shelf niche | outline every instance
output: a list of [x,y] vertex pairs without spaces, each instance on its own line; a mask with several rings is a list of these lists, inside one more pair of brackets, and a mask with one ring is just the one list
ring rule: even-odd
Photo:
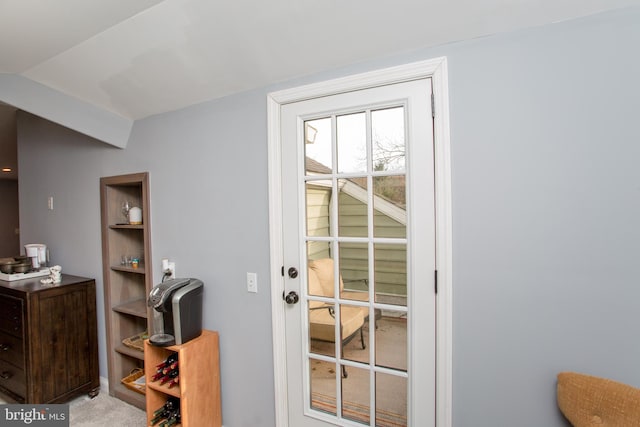
[[[104,177],[100,179],[103,279],[107,340],[107,352],[109,387],[109,394],[144,410],[146,406],[145,395],[126,387],[120,381],[138,369],[144,369],[144,350],[124,345],[123,340],[150,330],[151,313],[146,304],[146,299],[153,285],[152,281],[150,209],[149,196],[149,177],[148,172],[132,174]],[[129,224],[122,207],[126,201],[130,207],[140,207],[142,211],[142,224]],[[122,262],[122,256],[137,257],[140,261],[137,268]]]

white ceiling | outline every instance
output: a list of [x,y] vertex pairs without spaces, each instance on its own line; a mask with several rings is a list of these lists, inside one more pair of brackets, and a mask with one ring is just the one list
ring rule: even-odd
[[269,1],[249,0],[0,0],[0,72],[19,75],[128,119],[134,120],[273,83],[394,53],[559,21],[640,3],[640,0],[273,0]]

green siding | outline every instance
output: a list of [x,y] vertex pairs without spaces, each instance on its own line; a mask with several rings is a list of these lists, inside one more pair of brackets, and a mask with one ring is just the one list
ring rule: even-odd
[[[368,224],[367,219],[367,208],[366,204],[341,191],[339,198],[339,222],[339,235],[346,237],[366,237]],[[374,213],[374,237],[406,238],[406,226],[381,212],[376,210]]]
[[[406,245],[383,245],[377,244],[374,248],[374,267],[375,293],[406,296],[407,273],[406,268]],[[346,288],[356,290],[366,290],[367,286],[363,280],[368,278],[368,253],[366,244],[342,243],[340,247],[340,268]]]
[[330,211],[329,207],[331,194],[330,189],[323,187],[307,185],[306,190],[306,210],[307,222],[306,227],[308,236],[329,236],[330,230]]
[[[307,185],[306,190],[306,210],[307,222],[306,226],[308,236],[321,236],[326,237],[330,235],[330,206],[331,192],[329,188],[320,186]],[[318,259],[330,257],[330,246],[328,242],[308,242],[307,255],[309,259]]]
[[[375,244],[375,266],[374,279],[377,293],[406,296],[406,245]],[[363,279],[368,279],[368,255],[367,244],[342,242],[340,246],[340,269],[346,289],[359,290],[368,290]],[[330,207],[331,193],[329,187],[315,186],[309,184],[306,191],[307,207],[307,232],[309,237],[330,235]],[[367,210],[365,204],[342,191],[338,199],[339,232],[341,237],[367,237]],[[376,210],[374,213],[375,237],[406,237],[406,226]],[[329,242],[310,241],[307,247],[308,259],[318,259],[331,257],[331,251]]]

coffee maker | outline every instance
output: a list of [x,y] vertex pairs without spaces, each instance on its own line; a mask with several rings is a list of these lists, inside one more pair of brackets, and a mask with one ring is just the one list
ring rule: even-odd
[[202,312],[203,282],[198,279],[189,278],[185,279],[173,279],[165,281],[157,285],[151,290],[148,300],[148,306],[154,308],[154,330],[148,341],[153,345],[163,347],[182,344],[200,335],[202,331]]
[[44,244],[25,244],[25,254],[31,261],[33,269],[39,269],[39,268],[47,265],[48,261],[48,255],[47,246]]

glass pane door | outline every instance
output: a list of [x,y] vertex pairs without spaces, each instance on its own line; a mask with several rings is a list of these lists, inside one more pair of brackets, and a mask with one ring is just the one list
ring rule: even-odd
[[310,409],[331,415],[356,424],[384,426],[407,426],[408,391],[407,330],[409,314],[407,308],[407,265],[406,134],[405,130],[406,110],[404,103],[395,103],[305,119],[303,123],[304,131],[305,247],[308,270],[304,295],[307,311],[308,342],[306,346],[306,364],[308,368],[308,400]]
[[430,79],[421,79],[300,101],[282,106],[281,125],[283,259],[286,271],[299,266],[299,274],[284,274],[284,295],[300,297],[287,299],[285,310],[288,424],[296,427],[433,425],[435,414],[435,300],[434,288],[435,246],[433,135]]

